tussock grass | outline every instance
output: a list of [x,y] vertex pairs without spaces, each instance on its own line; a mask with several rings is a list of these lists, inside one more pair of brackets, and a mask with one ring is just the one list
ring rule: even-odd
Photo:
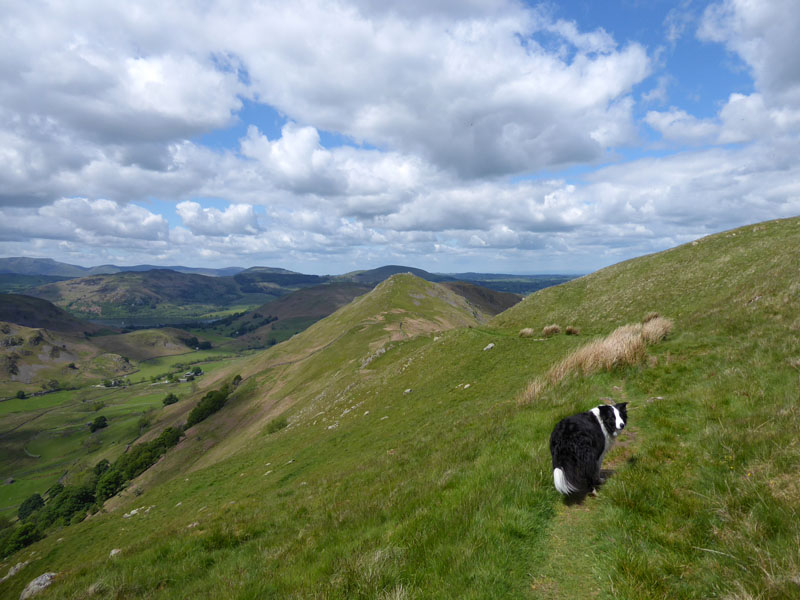
[[550,324],[552,325],[545,326],[542,331],[542,335],[547,338],[551,337],[560,333],[561,329],[559,325],[555,324]]
[[579,335],[580,333],[580,329],[574,326],[567,326],[565,329],[565,334],[568,335]]
[[524,338],[533,337],[535,333],[534,329],[532,328],[527,327],[520,330],[519,335],[519,337]]
[[549,386],[555,386],[570,374],[589,375],[602,371],[609,371],[618,367],[639,364],[645,359],[647,345],[659,342],[665,338],[674,326],[671,320],[658,316],[643,323],[623,325],[604,338],[594,340],[577,349],[547,371],[543,378],[537,377],[529,383],[518,399],[518,404],[525,405],[533,401]]
[[673,325],[673,321],[659,316],[651,319],[645,320],[642,325],[641,330],[641,334],[642,336],[648,344],[652,344],[657,343],[665,339],[672,329]]

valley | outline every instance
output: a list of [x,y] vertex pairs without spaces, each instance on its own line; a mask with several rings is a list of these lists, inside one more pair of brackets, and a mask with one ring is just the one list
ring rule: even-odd
[[[798,410],[799,313],[796,257],[800,247],[800,218],[756,224],[626,262],[529,295],[517,302],[444,280],[436,282],[399,271],[375,284],[363,276],[338,292],[334,310],[313,312],[319,291],[311,281],[297,282],[298,308],[261,303],[210,326],[76,335],[82,342],[58,341],[48,329],[40,335],[51,348],[65,343],[82,370],[96,369],[95,382],[41,396],[0,401],[2,476],[16,479],[0,488],[0,512],[13,520],[18,502],[34,492],[44,494],[54,481],[77,482],[102,459],[118,459],[127,445],[152,441],[169,428],[180,427],[203,396],[225,387],[230,392],[219,411],[186,429],[174,448],[95,510],[51,527],[44,538],[3,559],[0,576],[16,563],[29,562],[0,589],[0,598],[17,598],[27,582],[45,571],[59,574],[43,597],[178,598],[258,597],[383,598],[780,598],[794,595],[800,568]],[[610,400],[630,402],[629,427],[606,459],[613,474],[597,496],[570,507],[553,488],[547,437],[558,419]],[[654,312],[674,321],[672,331],[633,360],[590,372],[571,371],[529,397],[529,385],[583,347],[626,324],[638,324]],[[97,387],[107,355],[128,358],[118,386]],[[307,318],[292,336],[270,343],[276,322]],[[29,342],[36,328],[13,323],[7,335]],[[46,292],[73,310],[82,306],[65,291]],[[109,426],[90,434],[86,422],[105,415]],[[192,381],[180,381],[194,365],[203,372]],[[546,336],[542,329],[555,323],[564,332]],[[164,406],[168,392],[180,400]],[[199,346],[180,342],[188,334]]]

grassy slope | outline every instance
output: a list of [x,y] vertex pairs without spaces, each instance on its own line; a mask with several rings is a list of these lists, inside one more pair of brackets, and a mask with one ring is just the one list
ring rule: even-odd
[[[144,413],[159,431],[178,414],[185,420],[185,413],[195,404],[190,400],[201,395],[205,380],[212,379],[219,369],[230,369],[231,359],[214,360],[221,355],[216,349],[153,359],[139,364],[136,372],[131,375],[134,385],[120,388],[86,387],[76,390],[65,390],[41,396],[0,401],[0,482],[14,477],[14,485],[0,485],[0,515],[12,516],[22,501],[36,491],[41,494],[66,473],[71,477],[103,458],[115,459],[127,445],[140,436],[139,419]],[[200,364],[204,374],[192,382],[151,384],[151,375],[173,372],[183,373],[188,363]],[[109,419],[109,427],[90,434],[86,424],[101,414]],[[168,408],[162,408],[162,400],[169,393],[175,393],[182,401]],[[178,370],[177,363],[185,365]]]
[[[800,249],[800,219],[751,226],[620,265],[532,296],[484,326],[405,338],[397,310],[429,309],[423,287],[410,294],[404,285],[365,296],[287,342],[237,367],[246,378],[227,407],[199,427],[174,453],[188,464],[194,461],[189,448],[213,437],[216,428],[238,413],[245,434],[219,440],[210,459],[194,463],[194,471],[153,487],[113,512],[56,533],[21,554],[37,553],[34,562],[7,583],[0,597],[16,597],[26,582],[48,569],[64,573],[49,597],[83,597],[92,586],[106,597],[522,598],[782,598],[797,595],[800,566],[797,512],[800,508],[797,388],[800,359],[797,254]],[[607,461],[617,471],[594,500],[566,507],[552,487],[547,437],[560,417],[592,406],[605,397],[632,401],[629,431]],[[590,338],[639,319],[652,309],[676,320],[671,338],[651,348],[648,364],[584,378],[572,378],[545,393],[534,406],[518,407],[514,400],[529,379]],[[557,336],[545,342],[516,336],[519,329],[554,323],[581,327],[582,336]],[[362,360],[388,338],[397,337],[391,349],[361,369]],[[142,505],[155,507],[131,523],[121,520],[121,511]],[[290,426],[267,435],[267,421],[283,410]],[[108,560],[110,548],[122,548],[121,556]]]
[[94,344],[106,350],[129,358],[138,361],[142,361],[157,357],[188,353],[192,350],[181,339],[193,336],[187,332],[179,329],[169,328],[160,328],[135,331],[129,333],[116,335],[99,337],[92,340]]

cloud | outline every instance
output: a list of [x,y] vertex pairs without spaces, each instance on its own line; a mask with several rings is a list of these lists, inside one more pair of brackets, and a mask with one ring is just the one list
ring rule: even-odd
[[214,208],[203,208],[199,203],[191,201],[185,201],[177,204],[176,210],[182,221],[190,230],[194,234],[217,236],[225,236],[233,234],[256,234],[260,229],[252,206],[244,204],[231,204],[224,211]]
[[664,21],[665,33],[665,37],[673,47],[677,42],[685,33],[687,29],[696,21],[697,17],[696,11],[692,7],[692,0],[683,0],[679,5],[671,9],[667,14]]
[[0,235],[5,240],[19,240],[30,238],[65,240],[91,245],[114,242],[123,245],[153,242],[167,242],[169,235],[168,224],[165,218],[136,205],[122,205],[110,200],[91,200],[83,198],[62,198],[33,212],[18,208],[8,208],[0,210],[3,225],[0,229]]
[[668,87],[675,82],[672,76],[667,74],[668,75],[662,75],[657,78],[657,85],[648,91],[642,94],[641,99],[646,104],[663,104],[667,102],[668,94]]
[[[1,205],[48,204],[65,195],[107,198],[122,202],[155,196],[187,199],[218,182],[218,175],[203,168],[231,163],[227,157],[202,157],[206,165],[183,162],[189,140],[232,123],[245,98],[274,107],[290,120],[279,140],[249,139],[243,147],[266,166],[273,187],[299,193],[363,195],[361,188],[380,187],[387,171],[377,164],[388,161],[410,171],[446,171],[465,178],[481,178],[601,159],[613,146],[635,139],[630,92],[650,71],[645,48],[633,43],[620,48],[604,29],[584,31],[573,22],[551,18],[545,11],[511,2],[404,3],[402,7],[367,1],[351,4],[305,0],[299,4],[210,2],[190,7],[159,2],[116,4],[86,2],[70,7],[34,1],[12,5],[0,17],[0,24],[7,33],[0,42],[0,191]],[[319,145],[319,130],[334,131],[384,153],[381,159],[353,151],[349,167],[342,156],[333,157]]]
[[797,33],[800,29],[800,13],[794,0],[772,0],[768,2],[754,2],[746,0],[727,0],[706,7],[698,34],[700,39],[722,43],[729,50],[739,55],[751,69],[757,89],[766,96],[767,103],[792,104],[796,106],[800,101],[800,55],[797,51]]
[[[725,0],[703,11],[697,35],[740,56],[754,77],[755,89],[731,92],[713,116],[697,117],[666,93],[683,85],[666,72],[648,81],[654,62],[643,45],[616,39],[606,30],[554,17],[550,9],[509,0],[384,3],[376,0],[275,2],[99,3],[89,0],[68,6],[34,1],[9,5],[0,18],[0,114],[0,235],[8,252],[82,256],[85,264],[100,256],[125,262],[249,264],[267,261],[304,270],[307,263],[351,267],[414,259],[428,265],[492,261],[535,272],[544,264],[583,270],[668,246],[745,221],[797,214],[800,115],[799,64],[793,42],[799,18],[786,1],[753,3]],[[268,105],[283,119],[280,133],[258,120],[226,147],[210,147],[203,134],[230,126],[259,105]],[[642,122],[681,151],[671,156],[620,162],[626,145],[638,143]],[[698,12],[685,2],[667,15],[664,34],[674,45],[684,40]],[[175,214],[155,214],[142,207],[151,197],[175,205]]]
[[649,111],[643,120],[651,127],[660,133],[665,139],[682,143],[708,143],[716,140],[719,134],[719,125],[711,120],[698,119],[684,111],[673,107],[668,111]]

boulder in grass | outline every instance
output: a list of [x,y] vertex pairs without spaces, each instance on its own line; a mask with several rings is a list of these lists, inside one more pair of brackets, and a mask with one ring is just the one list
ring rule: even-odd
[[58,574],[53,572],[48,572],[41,575],[30,582],[22,592],[20,596],[20,600],[25,600],[34,596],[49,586]]

